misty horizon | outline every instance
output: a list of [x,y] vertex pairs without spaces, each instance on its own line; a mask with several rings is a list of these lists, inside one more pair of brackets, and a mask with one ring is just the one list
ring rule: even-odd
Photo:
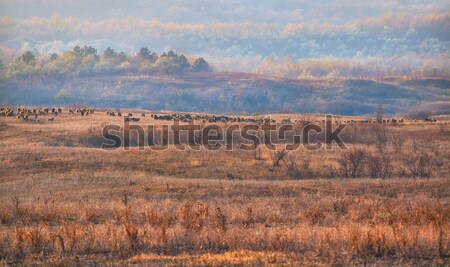
[[16,0],[7,1],[1,0],[0,5],[0,56],[3,62],[10,62],[28,49],[37,55],[47,55],[72,50],[74,46],[92,45],[102,52],[108,47],[130,54],[136,53],[142,47],[148,47],[151,51],[164,52],[172,50],[187,55],[204,57],[218,71],[238,71],[290,77],[298,77],[301,73],[286,69],[292,66],[325,60],[344,64],[368,66],[373,65],[387,66],[392,69],[408,67],[418,70],[427,67],[439,69],[440,73],[449,73],[450,9],[447,1],[395,1],[387,3],[359,3],[344,1],[316,1],[312,3],[305,1],[285,1],[278,5],[265,1],[251,1],[246,3],[214,1],[170,1],[162,3],[155,1],[138,1],[130,3],[123,1],[97,1],[91,4],[84,1],[46,1],[32,2]]

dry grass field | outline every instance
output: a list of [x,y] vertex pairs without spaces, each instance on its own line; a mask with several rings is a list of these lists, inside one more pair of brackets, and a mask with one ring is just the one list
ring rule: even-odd
[[[45,115],[41,122],[22,121],[14,117],[0,117],[0,265],[85,266],[262,266],[386,266],[450,266],[450,124],[446,122],[429,123],[409,121],[401,124],[376,125],[351,124],[340,134],[349,148],[313,151],[301,148],[286,155],[277,166],[274,162],[275,152],[264,149],[253,152],[218,150],[182,151],[172,148],[162,151],[135,147],[106,150],[100,149],[102,127],[110,123],[122,124],[122,118],[107,116],[103,110],[85,117],[65,111],[50,122]],[[280,114],[273,116],[278,120],[289,117],[294,120],[306,117],[294,114]],[[138,124],[157,123],[147,114]]]

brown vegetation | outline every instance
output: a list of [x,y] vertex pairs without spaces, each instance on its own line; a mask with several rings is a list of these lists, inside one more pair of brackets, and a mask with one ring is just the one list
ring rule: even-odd
[[[101,128],[108,123],[123,124],[123,117],[107,116],[105,109],[86,116],[70,114],[65,109],[51,122],[25,123],[13,117],[0,117],[0,157],[2,164],[0,171],[0,265],[24,264],[67,265],[227,265],[277,266],[320,265],[450,265],[450,211],[449,148],[448,135],[443,122],[388,124],[379,132],[370,124],[355,123],[345,129],[342,136],[349,149],[345,151],[329,150],[309,151],[303,148],[287,153],[274,165],[273,152],[262,147],[256,160],[253,152],[233,151],[179,151],[174,148],[162,151],[146,149],[139,151],[137,147],[108,151],[99,149]],[[141,116],[138,124],[161,123],[150,116]],[[299,115],[290,114],[292,121],[301,119]],[[277,115],[273,118],[279,121],[287,116]]]

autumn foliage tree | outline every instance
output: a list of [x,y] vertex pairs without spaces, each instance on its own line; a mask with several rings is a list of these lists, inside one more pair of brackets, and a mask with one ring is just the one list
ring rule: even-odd
[[100,55],[94,46],[80,46],[76,45],[71,51],[66,51],[59,54],[53,53],[46,58],[43,56],[38,59],[31,51],[27,51],[18,57],[15,61],[8,65],[8,76],[13,77],[36,75],[57,76],[55,77],[68,76],[87,76],[101,74],[111,75],[129,73],[140,73],[155,74],[159,73],[170,74],[175,74],[185,72],[206,72],[211,71],[211,68],[204,58],[197,58],[191,63],[185,55],[176,53],[172,51],[165,52],[159,55],[152,51],[146,47],[142,47],[136,55],[117,51],[110,47],[106,48]]

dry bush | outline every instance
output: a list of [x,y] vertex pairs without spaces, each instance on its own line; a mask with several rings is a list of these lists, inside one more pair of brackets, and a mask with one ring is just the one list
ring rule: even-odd
[[399,153],[400,152],[402,152],[402,149],[406,141],[404,137],[401,133],[397,132],[393,132],[391,136],[391,141],[395,151]]
[[285,161],[286,156],[288,155],[290,151],[286,150],[286,148],[284,147],[280,148],[279,148],[274,151],[273,150],[272,158],[273,162],[273,166],[279,166],[279,165],[281,161]]
[[440,123],[439,126],[439,131],[442,133],[446,133],[450,132],[450,128],[449,126],[450,124],[447,122],[442,122],[444,123]]
[[379,153],[381,154],[369,155],[367,156],[366,161],[369,175],[373,178],[390,178],[392,175],[394,171],[393,156],[387,153]]
[[424,152],[423,152],[416,154],[414,153],[404,156],[403,161],[404,163],[407,167],[411,175],[415,177],[431,177],[433,172],[433,168],[434,162],[435,157],[432,154]]
[[367,155],[367,153],[362,149],[352,149],[341,153],[341,156],[339,160],[340,167],[340,171],[342,176],[348,178],[356,178],[361,177],[364,173],[364,165]]
[[188,230],[200,231],[205,225],[209,217],[209,206],[202,203],[197,203],[195,204],[190,202],[186,202],[179,210],[177,214],[177,219],[184,228]]
[[316,177],[316,174],[312,168],[311,170],[310,164],[310,160],[306,159],[302,161],[301,162],[300,166],[298,166],[298,162],[296,158],[293,154],[292,154],[287,157],[286,158],[285,162],[286,166],[286,172],[287,176],[291,179],[311,179]]
[[375,137],[374,138],[374,143],[378,150],[380,151],[384,151],[386,148],[388,141],[388,132],[387,127],[383,124],[377,123],[372,129],[372,131]]

